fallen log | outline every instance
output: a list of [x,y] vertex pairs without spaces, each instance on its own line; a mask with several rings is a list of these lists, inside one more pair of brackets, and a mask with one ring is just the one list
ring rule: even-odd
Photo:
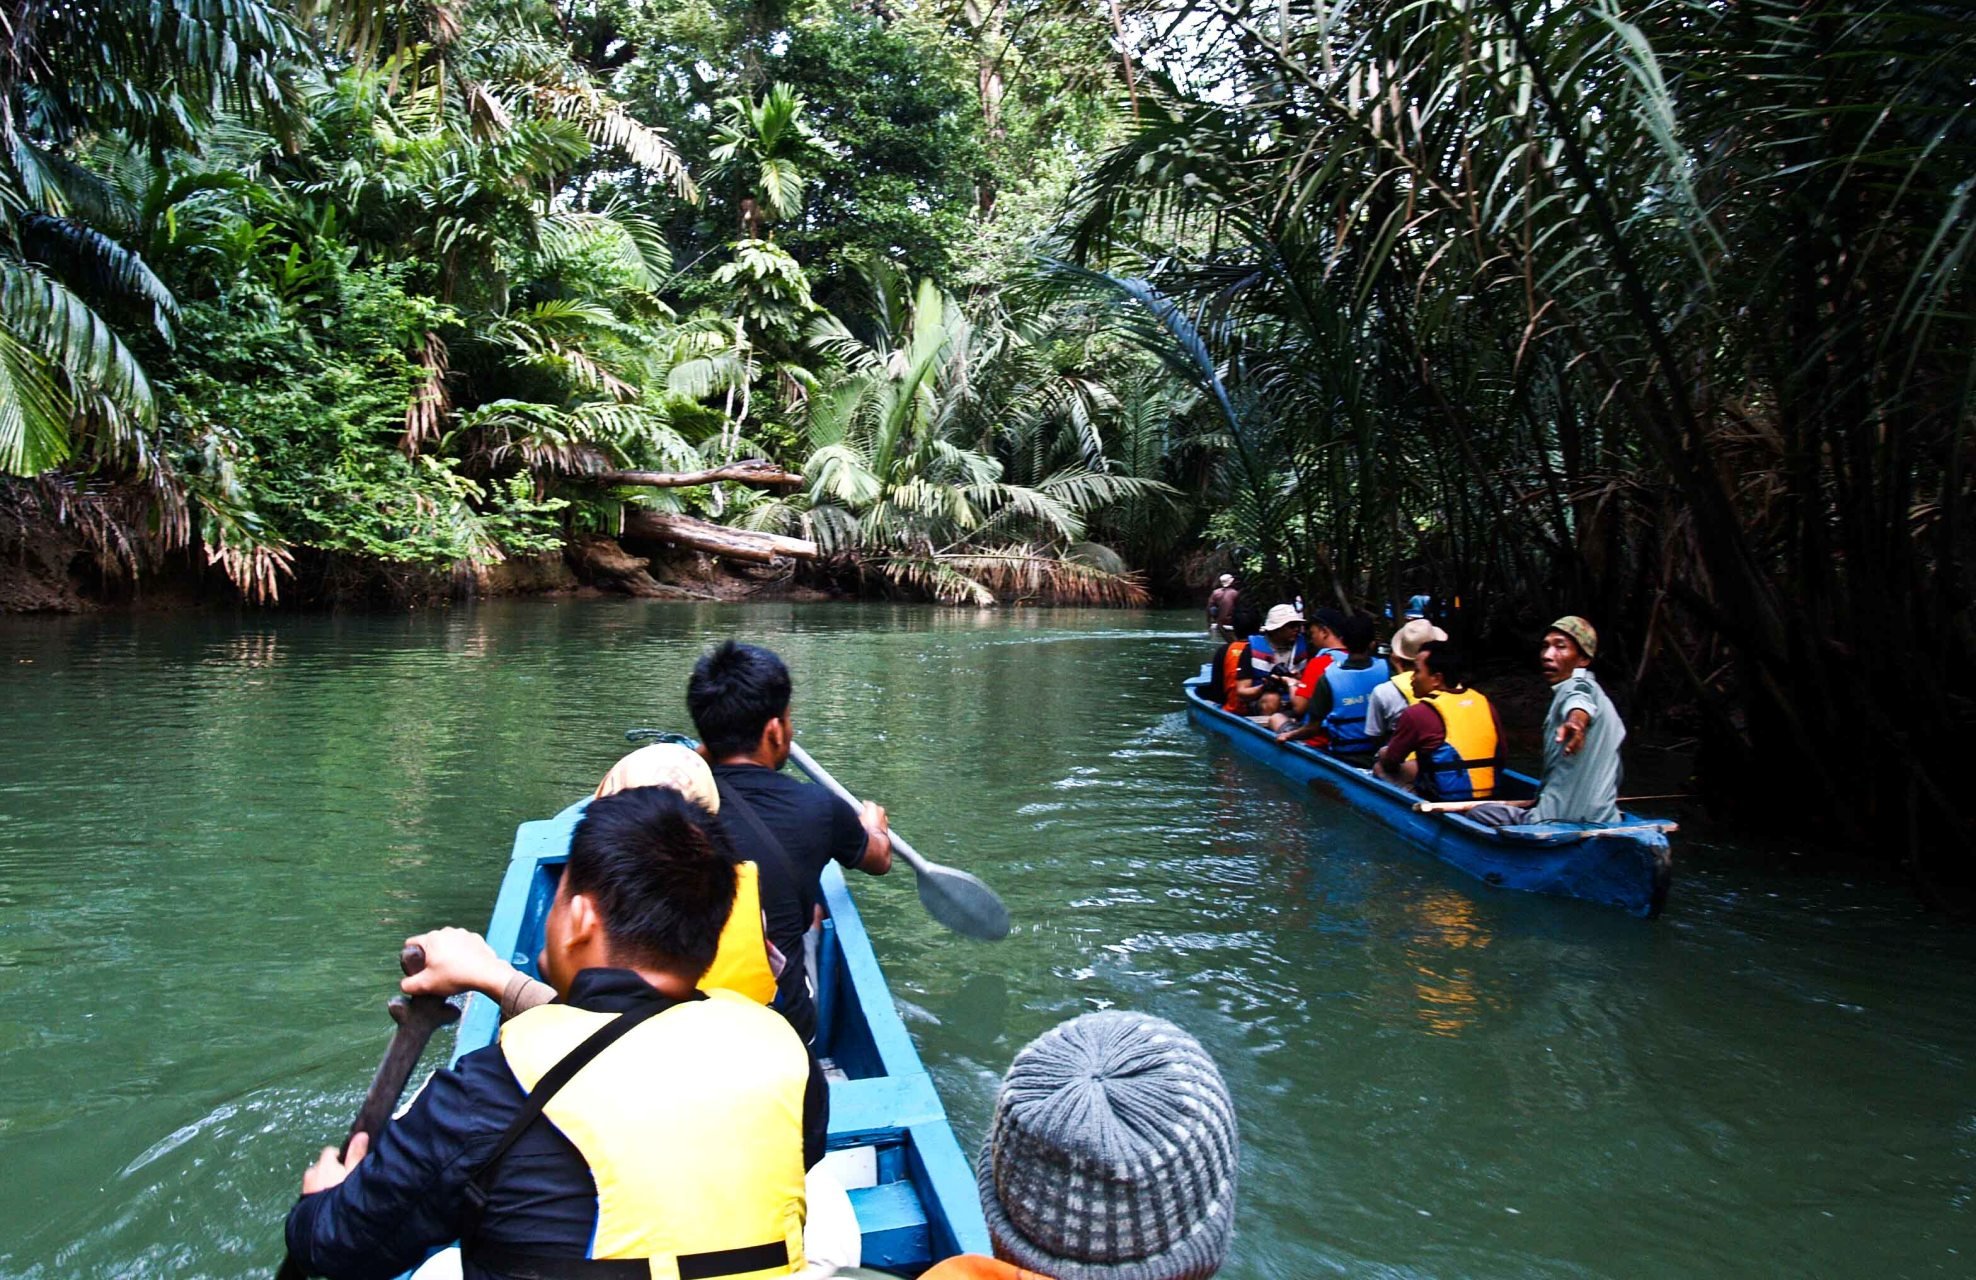
[[642,470],[610,470],[574,474],[571,479],[605,485],[669,488],[694,486],[720,482],[730,482],[758,488],[790,488],[802,485],[803,477],[767,462],[751,459],[693,472],[666,472]]
[[819,559],[820,553],[815,542],[717,525],[680,515],[634,509],[625,514],[624,534],[628,537],[663,541],[725,557],[757,563],[769,563],[778,558]]
[[566,550],[567,558],[584,582],[601,586],[612,586],[636,597],[659,597],[665,593],[649,572],[650,559],[630,555],[613,539],[602,537],[586,537],[571,543]]

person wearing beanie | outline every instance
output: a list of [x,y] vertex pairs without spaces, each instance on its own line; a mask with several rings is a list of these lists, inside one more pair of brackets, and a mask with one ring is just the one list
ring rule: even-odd
[[1470,817],[1489,826],[1534,823],[1612,824],[1621,819],[1617,801],[1622,772],[1619,750],[1627,734],[1622,719],[1590,667],[1596,656],[1599,638],[1593,625],[1580,616],[1568,615],[1555,621],[1544,633],[1539,664],[1554,692],[1543,730],[1544,767],[1542,787],[1535,802],[1489,804],[1470,811]]
[[1175,1024],[1148,1015],[1112,1010],[1083,1015],[1058,1026],[1020,1051],[1004,1080],[977,1167],[977,1180],[996,1257],[951,1258],[926,1272],[921,1280],[1029,1280],[1203,1280],[1220,1270],[1232,1237],[1239,1151],[1238,1127],[1227,1085],[1200,1043]]

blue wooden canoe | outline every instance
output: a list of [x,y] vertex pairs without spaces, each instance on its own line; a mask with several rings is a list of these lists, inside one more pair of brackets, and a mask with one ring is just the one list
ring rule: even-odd
[[[992,1252],[974,1176],[958,1145],[940,1099],[894,1006],[885,978],[841,872],[832,864],[821,880],[828,913],[818,954],[819,1056],[833,1060],[828,1150],[860,1153],[843,1159],[867,1172],[848,1192],[863,1235],[863,1265],[910,1274],[953,1254]],[[494,950],[531,975],[570,838],[587,799],[546,820],[522,823],[486,936]],[[460,1023],[455,1057],[494,1042],[499,1011],[493,1001],[475,996]]]
[[[1502,888],[1577,898],[1620,908],[1642,918],[1653,918],[1663,910],[1671,883],[1672,857],[1664,821],[1623,814],[1621,823],[1599,828],[1573,824],[1535,824],[1503,828],[1486,827],[1458,813],[1418,813],[1418,797],[1338,758],[1300,744],[1279,744],[1273,733],[1249,719],[1225,711],[1201,694],[1209,676],[1204,673],[1185,682],[1189,713],[1195,722],[1229,739],[1239,749],[1296,780],[1384,823],[1411,843],[1491,885]],[[1535,796],[1538,780],[1514,771],[1498,770],[1498,795],[1505,800]]]

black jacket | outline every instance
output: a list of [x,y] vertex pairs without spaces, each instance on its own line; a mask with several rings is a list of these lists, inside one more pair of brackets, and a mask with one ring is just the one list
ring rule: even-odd
[[[301,1198],[290,1211],[286,1226],[287,1249],[309,1273],[339,1280],[388,1280],[416,1266],[429,1254],[459,1239],[468,1186],[526,1099],[496,1043],[462,1057],[456,1067],[436,1072],[405,1114],[386,1127],[367,1156],[338,1187]],[[596,1227],[596,1186],[578,1149],[545,1118],[538,1118],[505,1155],[491,1188],[480,1230],[480,1239],[537,1253],[584,1257]],[[630,971],[595,969],[578,974],[567,1003],[592,1011],[625,1012],[665,997]],[[804,1108],[805,1167],[821,1159],[828,1120],[828,1089],[812,1055]],[[467,1262],[465,1280],[495,1280],[494,1274]]]

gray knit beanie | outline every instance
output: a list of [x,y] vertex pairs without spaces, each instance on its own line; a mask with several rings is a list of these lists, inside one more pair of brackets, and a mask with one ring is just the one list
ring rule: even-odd
[[1006,1261],[1060,1280],[1200,1280],[1215,1273],[1225,1258],[1231,1237],[1237,1174],[1237,1123],[1226,1086],[1212,1059],[1192,1036],[1168,1021],[1136,1013],[1106,1010],[1064,1022],[1019,1052],[1000,1090],[990,1131],[976,1168],[980,1194],[996,1253]]

